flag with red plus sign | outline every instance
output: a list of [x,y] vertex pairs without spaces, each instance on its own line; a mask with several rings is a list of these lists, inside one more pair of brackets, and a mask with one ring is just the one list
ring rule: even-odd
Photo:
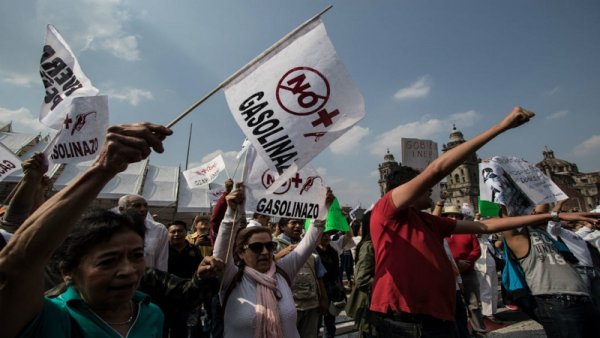
[[247,70],[243,72],[224,87],[225,95],[230,109],[236,121],[270,170],[282,176],[282,183],[293,176],[295,170],[301,169],[330,144],[342,135],[365,116],[364,100],[337,55],[321,20],[315,20],[291,36],[285,43],[269,52]]
[[327,188],[323,177],[309,165],[296,172],[271,194],[267,192],[273,183],[279,178],[279,174],[268,167],[266,163],[257,153],[255,147],[250,145],[247,150],[243,176],[243,180],[245,184],[246,206],[247,211],[259,213],[270,216],[303,219],[307,218],[324,219],[327,214],[325,203]]
[[94,96],[98,94],[98,90],[91,83],[81,69],[75,56],[66,42],[53,25],[48,25],[42,56],[40,62],[40,73],[45,90],[45,96],[42,104],[40,110],[39,120],[47,126],[57,130],[61,129],[70,102],[74,97],[89,96]]
[[44,151],[44,153],[50,164],[55,163],[77,163],[92,160],[96,158],[103,145],[108,127],[108,96],[88,96],[86,97],[77,97],[71,100],[68,105],[67,110],[62,122],[62,128],[48,145]]
[[190,189],[199,188],[206,188],[208,184],[213,182],[222,171],[225,170],[225,163],[221,153],[210,161],[202,164],[201,166],[193,168],[183,171],[183,174],[187,182]]

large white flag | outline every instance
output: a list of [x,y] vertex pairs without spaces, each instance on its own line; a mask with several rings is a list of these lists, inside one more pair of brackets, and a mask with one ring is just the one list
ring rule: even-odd
[[47,126],[56,129],[60,129],[66,114],[65,108],[69,106],[69,101],[76,97],[85,96],[93,96],[98,94],[98,89],[96,89],[82,71],[76,58],[67,43],[58,32],[54,26],[48,24],[42,56],[40,62],[40,73],[45,90],[45,97],[40,109],[40,113],[39,120]]
[[283,182],[291,175],[291,171],[300,169],[332,142],[348,130],[365,115],[364,100],[339,59],[321,21],[315,20],[289,38],[286,43],[276,48],[247,70],[226,85],[224,91],[230,109],[236,121],[252,144],[269,169],[281,175],[286,169],[290,168],[286,175],[282,175]]
[[491,159],[484,161],[479,164],[480,176],[480,199],[494,202],[506,206],[510,215],[518,215],[529,214],[535,205],[544,204],[566,199],[567,195],[536,167],[519,158],[513,157],[496,156]]
[[272,193],[268,193],[267,190],[279,176],[277,172],[270,170],[265,162],[257,153],[254,147],[250,145],[247,151],[243,177],[246,190],[246,209],[252,211],[267,215],[279,217],[324,219],[328,213],[325,205],[326,187],[324,180],[309,164],[305,166]]
[[21,169],[21,161],[18,156],[17,156],[9,149],[0,142],[0,181],[4,180],[7,177],[12,173],[20,169]]
[[108,125],[108,96],[89,96],[87,97],[76,97],[69,102],[68,109],[63,121],[63,128],[46,148],[44,152],[50,163],[76,163],[91,160],[96,158],[103,146]]
[[225,163],[223,158],[221,154],[220,154],[212,160],[197,167],[184,171],[183,174],[187,182],[190,189],[201,187],[214,181],[217,177],[225,168]]

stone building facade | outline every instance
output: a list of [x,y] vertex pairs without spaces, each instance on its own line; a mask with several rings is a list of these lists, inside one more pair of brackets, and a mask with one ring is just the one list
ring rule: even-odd
[[[446,205],[454,205],[459,207],[466,203],[473,207],[476,211],[478,206],[479,186],[478,166],[479,160],[475,152],[473,153],[460,165],[447,176],[443,189],[446,193]],[[447,144],[442,145],[442,151],[444,153],[465,142],[463,134],[454,125]]]

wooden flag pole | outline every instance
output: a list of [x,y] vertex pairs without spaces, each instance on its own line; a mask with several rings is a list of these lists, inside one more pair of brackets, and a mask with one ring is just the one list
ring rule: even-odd
[[251,61],[235,73],[230,76],[215,88],[199,100],[197,101],[168,124],[165,126],[170,128],[214,94],[221,89],[230,83],[231,81],[250,68],[267,55],[287,41],[290,37],[294,35],[333,7],[333,5],[329,5],[329,6],[305,22],[289,33]]

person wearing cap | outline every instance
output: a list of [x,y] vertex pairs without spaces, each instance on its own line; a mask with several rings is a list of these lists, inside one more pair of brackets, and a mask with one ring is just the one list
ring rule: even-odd
[[[478,241],[475,235],[471,234],[453,234],[446,240],[460,273],[463,285],[463,295],[470,314],[470,319],[473,329],[478,332],[487,332],[481,311],[480,300],[480,287],[477,274],[474,269],[475,263],[481,255],[481,249]],[[461,209],[457,206],[451,205],[445,207],[442,212],[442,217],[447,217],[456,220],[463,220],[464,216]]]

